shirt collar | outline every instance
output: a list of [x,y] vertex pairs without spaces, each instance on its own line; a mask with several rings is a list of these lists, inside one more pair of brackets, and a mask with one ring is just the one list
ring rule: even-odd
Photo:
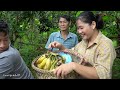
[[[73,36],[71,32],[70,31],[67,37],[68,38],[74,37]],[[60,32],[60,31],[57,33],[57,37],[61,37],[62,39],[62,36]]]
[[0,54],[0,58],[2,58],[10,55],[11,53],[10,54],[12,47],[10,45],[9,48],[5,51],[1,53]]
[[100,30],[96,38],[93,43],[94,43],[98,44],[102,36],[102,34]]

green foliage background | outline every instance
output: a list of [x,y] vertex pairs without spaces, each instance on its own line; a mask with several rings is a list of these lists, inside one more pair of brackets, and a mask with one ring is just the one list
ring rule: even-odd
[[[34,72],[31,67],[31,63],[34,58],[46,52],[46,49],[44,48],[49,36],[52,32],[59,31],[58,24],[58,17],[61,15],[66,14],[70,16],[72,20],[70,31],[77,34],[76,29],[75,21],[76,19],[82,11],[0,11],[0,19],[2,19],[8,22],[10,27],[10,37],[12,45],[18,49],[20,51],[21,55],[26,63],[26,64],[34,74]],[[96,15],[96,13],[100,13],[103,17],[103,19],[105,23],[104,28],[101,30],[104,35],[105,33],[105,35],[113,40],[113,45],[116,47],[120,46],[120,41],[119,37],[120,29],[120,11],[93,11]],[[117,58],[114,63],[113,68],[113,78],[118,79],[116,78],[120,78],[120,59],[118,58]],[[78,34],[79,40],[80,41],[81,39]]]

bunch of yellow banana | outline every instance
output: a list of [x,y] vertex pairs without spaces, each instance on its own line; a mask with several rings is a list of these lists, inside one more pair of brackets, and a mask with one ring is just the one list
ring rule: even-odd
[[36,62],[36,64],[40,64],[46,57],[46,55],[44,53],[43,56],[42,54]]
[[41,69],[48,70],[52,70],[56,68],[56,67],[61,65],[61,64],[65,63],[65,59],[63,57],[56,53],[50,52],[45,54],[44,54],[40,56],[36,62],[36,66]]

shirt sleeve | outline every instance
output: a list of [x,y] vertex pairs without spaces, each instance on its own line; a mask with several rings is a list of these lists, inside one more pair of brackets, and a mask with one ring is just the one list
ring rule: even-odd
[[0,58],[0,79],[5,79],[8,75],[10,78],[10,74],[13,70],[13,64],[9,61],[11,61],[9,57],[2,57],[4,58]]
[[76,35],[75,40],[75,45],[79,44],[78,43],[78,37]]
[[80,55],[78,52],[79,49],[78,49],[80,46],[81,42],[79,42],[76,46],[70,49],[68,49],[70,56],[71,54],[72,60],[73,61],[79,63],[80,62],[80,58],[79,58],[75,55],[78,54]]
[[116,55],[115,51],[113,47],[104,45],[103,47],[103,45],[99,48],[99,52],[98,55],[97,60],[94,65],[95,69],[96,67],[97,73],[100,79],[111,79],[112,75],[112,68],[113,62],[116,56]]
[[53,42],[53,34],[51,34],[48,39],[47,44],[46,42],[45,48],[47,49],[50,43]]

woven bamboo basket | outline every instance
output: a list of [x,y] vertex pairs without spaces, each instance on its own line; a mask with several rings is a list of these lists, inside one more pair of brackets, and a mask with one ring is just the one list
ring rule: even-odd
[[32,64],[32,67],[35,71],[35,73],[37,77],[37,79],[77,79],[79,77],[78,74],[73,71],[74,72],[69,73],[66,77],[62,78],[58,78],[54,75],[53,71],[46,70],[40,69],[35,65],[36,59],[37,61],[40,56],[37,57],[33,60],[31,66]]

